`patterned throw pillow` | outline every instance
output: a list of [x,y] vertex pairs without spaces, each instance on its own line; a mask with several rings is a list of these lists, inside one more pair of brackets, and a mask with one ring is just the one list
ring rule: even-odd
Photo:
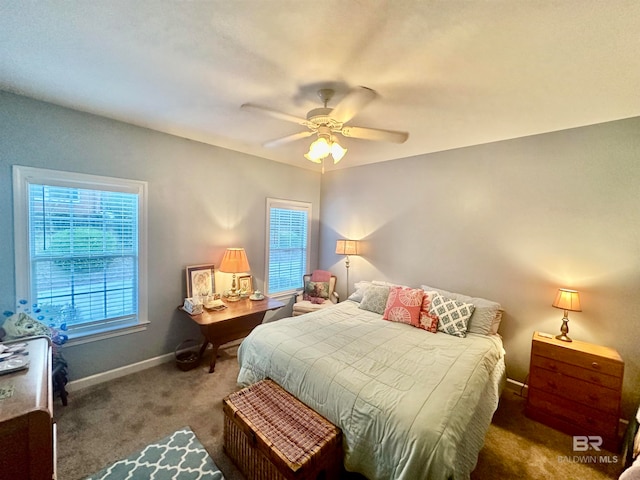
[[329,282],[317,282],[309,281],[305,283],[305,287],[303,295],[303,300],[310,300],[313,298],[329,299]]
[[426,330],[432,333],[436,333],[438,328],[438,324],[439,320],[437,315],[430,313],[430,309],[434,295],[438,292],[432,291],[425,291],[424,294],[422,304],[420,311],[418,327]]
[[467,332],[485,335],[496,334],[501,322],[503,310],[501,305],[497,302],[479,297],[471,297],[467,295],[436,288],[421,284],[421,288],[426,291],[436,291],[445,297],[460,301],[464,303],[470,303],[474,305],[474,312],[469,321]]
[[383,286],[371,285],[366,288],[361,302],[358,308],[380,314],[384,313],[388,296],[389,296],[389,286]]
[[422,305],[424,293],[423,289],[417,289],[405,288],[398,286],[390,287],[389,294],[383,316],[383,319],[395,322],[409,324],[415,327],[419,326],[420,309]]
[[466,337],[467,328],[469,320],[473,313],[474,308],[473,304],[464,303],[459,301],[450,299],[443,296],[438,293],[434,293],[429,312],[429,313],[437,316],[439,320],[438,325],[438,331],[459,337]]

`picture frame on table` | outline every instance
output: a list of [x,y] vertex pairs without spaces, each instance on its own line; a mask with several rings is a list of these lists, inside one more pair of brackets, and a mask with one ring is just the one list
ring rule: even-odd
[[215,268],[213,264],[203,264],[201,265],[187,266],[185,270],[186,272],[186,282],[187,298],[198,297],[204,297],[213,296],[215,291]]
[[243,275],[238,277],[238,289],[245,292],[249,294],[253,293],[252,276],[253,275]]

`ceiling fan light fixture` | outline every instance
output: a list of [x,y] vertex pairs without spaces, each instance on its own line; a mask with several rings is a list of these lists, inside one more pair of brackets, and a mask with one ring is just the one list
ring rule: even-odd
[[335,141],[333,141],[331,145],[331,154],[334,160],[334,164],[336,164],[343,158],[347,151],[347,149],[343,148],[340,144]]
[[303,156],[314,163],[320,163],[321,160],[328,156],[331,151],[331,148],[326,138],[323,136],[313,142],[310,146],[309,152]]
[[347,151],[335,140],[334,133],[350,138],[398,143],[404,143],[408,138],[408,132],[388,130],[365,127],[346,125],[362,109],[377,97],[377,92],[362,85],[349,90],[334,108],[328,108],[328,102],[333,98],[335,91],[330,88],[321,88],[317,93],[324,106],[309,111],[305,118],[281,112],[273,109],[250,103],[243,104],[241,108],[263,113],[278,119],[298,124],[307,128],[306,131],[296,133],[264,143],[264,147],[275,147],[317,134],[317,139],[310,145],[309,150],[303,157],[314,163],[321,163],[330,153],[336,165],[343,158]]
[[330,130],[326,127],[322,127],[322,131],[318,131],[318,139],[311,143],[309,150],[304,156],[307,159],[315,163],[320,163],[329,155],[331,155],[335,165],[343,158],[347,151],[335,139],[335,137],[330,134]]
[[313,157],[308,153],[303,155],[305,156],[304,157],[310,161],[314,163],[318,163],[319,165],[322,161],[322,158],[319,158]]

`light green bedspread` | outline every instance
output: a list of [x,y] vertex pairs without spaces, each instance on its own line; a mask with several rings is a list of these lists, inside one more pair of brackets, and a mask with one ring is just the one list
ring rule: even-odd
[[[386,321],[380,315],[360,309],[357,303],[347,301],[314,313],[259,325],[241,344],[238,355],[240,365],[239,384],[245,386],[268,377],[343,430],[346,470],[363,473],[368,479],[429,479],[468,478],[496,407],[498,395],[486,395],[486,388],[498,363],[504,361],[500,337],[472,335],[460,338],[441,333],[434,334],[408,325]],[[489,416],[481,420],[479,441],[471,442],[464,440],[475,415]],[[472,464],[467,472],[457,459],[458,455],[468,457],[471,452]],[[493,405],[481,404],[489,400]]]

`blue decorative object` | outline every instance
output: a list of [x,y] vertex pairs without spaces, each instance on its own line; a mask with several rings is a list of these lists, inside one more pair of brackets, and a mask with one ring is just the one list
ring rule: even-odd
[[[62,345],[68,341],[68,335],[59,333],[60,330],[64,331],[68,331],[68,321],[74,319],[77,314],[76,310],[73,306],[40,305],[36,303],[31,303],[25,299],[20,299],[16,308],[17,313],[24,313],[28,315],[35,314],[41,314],[36,317],[38,321],[46,325],[51,329],[51,333],[50,337],[53,343],[57,345]],[[11,317],[14,313],[7,310],[3,313],[7,317]]]
[[[67,382],[67,369],[68,365],[61,351],[61,346],[67,342],[69,338],[67,334],[62,334],[59,330],[67,331],[69,318],[75,318],[76,310],[72,307],[63,307],[59,306],[31,304],[25,299],[20,299],[16,308],[16,313],[6,310],[3,315],[7,318],[1,326],[4,326],[0,331],[4,338],[23,338],[34,335],[45,335],[49,337],[53,345],[52,352],[52,366],[54,393],[60,396],[63,405],[67,405],[67,393],[65,389]],[[35,318],[31,317],[32,312],[39,315]],[[49,315],[48,322],[45,321]],[[70,313],[74,316],[69,317]]]

